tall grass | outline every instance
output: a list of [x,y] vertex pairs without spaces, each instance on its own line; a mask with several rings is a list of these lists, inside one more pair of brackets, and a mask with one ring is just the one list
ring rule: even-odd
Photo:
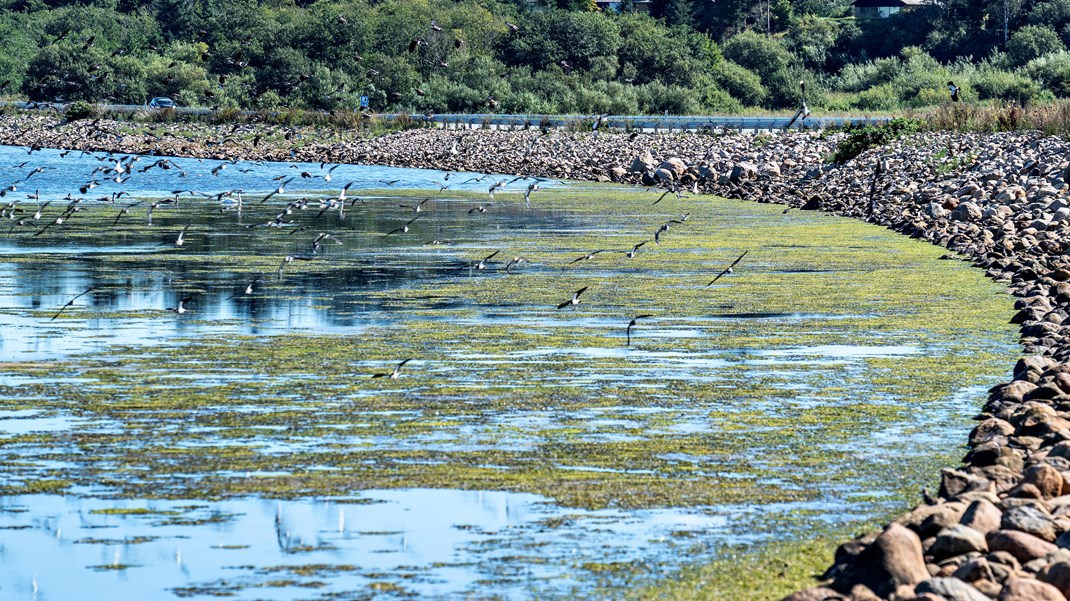
[[950,104],[919,111],[912,111],[911,116],[924,120],[932,129],[968,132],[995,132],[1033,130],[1052,135],[1070,135],[1070,100],[1061,99],[1047,104],[1037,104],[1023,107],[1015,103],[992,103],[984,105]]

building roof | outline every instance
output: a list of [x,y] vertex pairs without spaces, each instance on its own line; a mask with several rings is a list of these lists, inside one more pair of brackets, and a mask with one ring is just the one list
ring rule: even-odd
[[855,0],[852,4],[856,7],[907,7],[922,6],[930,4],[930,0]]

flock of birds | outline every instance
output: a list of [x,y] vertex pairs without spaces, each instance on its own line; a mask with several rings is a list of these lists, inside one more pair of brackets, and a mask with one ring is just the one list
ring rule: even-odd
[[[344,244],[337,234],[321,230],[321,217],[334,215],[344,221],[346,209],[368,202],[363,198],[346,195],[357,182],[352,180],[340,187],[339,193],[315,198],[302,197],[291,199],[285,196],[287,185],[297,179],[319,179],[328,185],[337,166],[321,163],[319,171],[311,169],[274,177],[267,193],[250,196],[239,188],[216,192],[206,192],[188,188],[171,191],[171,195],[163,198],[134,200],[119,207],[114,218],[101,219],[102,224],[116,230],[122,221],[135,219],[134,208],[145,207],[144,222],[151,227],[154,211],[189,204],[188,198],[198,199],[215,215],[231,213],[238,215],[240,228],[272,228],[292,236],[305,231],[315,232],[308,243],[308,252],[283,255],[273,277],[281,281],[285,267],[296,261],[308,262],[321,259],[323,244]],[[25,200],[9,200],[0,207],[0,218],[12,222],[7,234],[33,238],[49,233],[62,236],[68,223],[92,202],[84,197],[67,194],[56,212],[50,215],[49,208],[60,201],[43,199],[36,188]],[[105,182],[122,185],[141,174],[157,169],[187,174],[175,160],[135,155],[121,156],[109,154],[94,157],[101,163],[78,188],[82,195]],[[671,228],[688,221],[689,212],[659,225],[650,238],[632,244],[630,249],[601,249],[588,252],[565,263],[563,269],[590,260],[603,253],[619,253],[632,260],[646,244],[659,245]],[[411,216],[398,227],[379,235],[384,238],[408,234],[415,223],[427,215],[433,199],[426,198],[417,202],[399,204],[398,208]],[[524,194],[525,207],[531,208],[531,196],[547,180],[520,176],[492,181],[487,189],[488,200],[493,201],[495,194],[518,182],[526,183]],[[499,258],[503,250],[497,250],[482,258],[472,261],[463,268],[472,272],[484,271],[495,262],[509,275],[528,260],[523,257]],[[34,183],[33,178],[52,166],[28,166],[28,160],[11,168],[26,171],[24,175],[0,190],[0,196],[13,196],[20,188]],[[267,211],[273,218],[246,224],[239,218],[253,207],[261,215],[271,199],[286,201]],[[186,247],[193,224],[191,220],[162,245],[180,249]],[[265,275],[257,275],[228,298],[252,297],[263,284]],[[196,296],[184,296],[166,310],[182,316],[193,311],[196,305]],[[92,286],[71,298],[52,315],[50,321],[56,320],[81,299],[99,290],[99,286]],[[232,167],[251,172],[241,160],[215,164],[205,178],[218,177],[224,170]],[[98,205],[115,206],[131,193],[122,189],[95,199]],[[557,311],[577,306],[590,286],[583,286],[557,305]],[[747,255],[746,250],[705,284],[711,286],[734,269]],[[631,346],[633,329],[652,314],[644,314],[631,317],[626,327],[626,345]],[[397,379],[403,367],[415,358],[406,358],[390,373],[376,373],[371,377]],[[494,202],[484,202],[471,207],[466,214],[477,216],[494,208]],[[485,184],[490,175],[473,175],[459,184]],[[448,189],[454,173],[447,173],[441,182],[434,182],[442,189]],[[308,209],[319,209],[305,213],[315,217],[298,221],[295,214]],[[397,185],[402,180],[378,180],[385,189]],[[451,242],[434,239],[421,243],[426,246],[447,244]],[[303,169],[294,163],[290,169]],[[652,204],[661,202],[667,192]],[[32,206],[24,206],[29,202],[38,202]]]

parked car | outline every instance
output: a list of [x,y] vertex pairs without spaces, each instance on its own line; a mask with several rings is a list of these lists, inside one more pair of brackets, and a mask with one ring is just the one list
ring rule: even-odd
[[171,99],[167,97],[153,97],[148,104],[149,108],[158,109],[177,108],[176,103]]

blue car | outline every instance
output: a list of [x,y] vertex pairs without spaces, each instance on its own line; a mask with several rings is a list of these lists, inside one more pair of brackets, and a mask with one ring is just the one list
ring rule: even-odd
[[151,99],[148,105],[150,108],[159,109],[177,108],[176,103],[171,99],[167,97],[156,97]]

